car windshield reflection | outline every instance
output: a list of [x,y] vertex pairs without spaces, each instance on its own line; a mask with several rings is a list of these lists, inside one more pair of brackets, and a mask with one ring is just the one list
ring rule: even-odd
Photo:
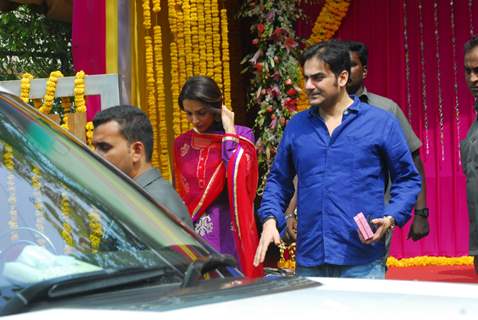
[[134,268],[166,268],[183,274],[189,264],[212,253],[210,249],[189,230],[182,227],[156,204],[145,197],[142,191],[124,176],[106,165],[83,145],[31,108],[12,96],[0,93],[0,226],[0,289],[5,292],[12,288],[25,288],[41,281],[104,270],[118,270]]

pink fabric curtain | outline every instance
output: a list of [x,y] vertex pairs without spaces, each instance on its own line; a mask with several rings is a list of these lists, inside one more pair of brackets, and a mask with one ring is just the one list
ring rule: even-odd
[[[105,32],[106,28],[105,21],[106,17],[105,12],[105,0],[83,0],[73,2],[72,33],[72,49],[74,65],[77,71],[82,70],[88,75],[99,74],[103,74],[106,72],[105,49]],[[97,96],[91,96],[87,98],[87,119],[91,120],[100,108],[100,98]]]
[[[431,231],[428,237],[417,242],[406,239],[410,224],[394,233],[391,255],[398,258],[428,255],[437,256],[457,256],[468,255],[468,217],[466,201],[465,181],[460,162],[459,141],[464,138],[471,123],[476,116],[473,110],[473,101],[464,81],[463,62],[463,45],[478,28],[478,19],[471,14],[478,11],[478,0],[449,1],[429,0],[353,0],[348,13],[336,35],[336,38],[363,41],[369,47],[368,76],[366,82],[368,90],[391,98],[399,104],[423,143],[420,154],[425,166],[427,187],[427,202],[430,212]],[[298,33],[306,37],[310,34],[311,26],[320,11],[321,3],[314,5],[308,5],[305,11],[310,18],[310,22],[299,22]]]

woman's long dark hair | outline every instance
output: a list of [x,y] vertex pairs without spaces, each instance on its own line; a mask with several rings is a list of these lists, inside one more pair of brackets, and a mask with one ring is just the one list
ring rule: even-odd
[[223,101],[222,96],[220,89],[214,80],[206,76],[195,76],[188,79],[183,86],[180,94],[178,98],[178,102],[181,110],[184,110],[183,101],[187,99],[190,100],[198,101],[211,108],[221,109]]

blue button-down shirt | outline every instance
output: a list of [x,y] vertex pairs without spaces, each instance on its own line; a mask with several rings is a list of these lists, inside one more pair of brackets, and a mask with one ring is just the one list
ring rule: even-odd
[[[339,265],[357,265],[369,263],[385,255],[383,240],[371,245],[362,244],[359,239],[355,222],[353,218],[359,212],[370,218],[388,216],[393,216],[398,226],[404,225],[410,217],[410,213],[421,187],[421,178],[415,166],[398,122],[393,115],[385,111],[361,102],[355,97],[353,104],[345,110],[341,124],[330,135],[324,121],[319,115],[317,107],[313,107],[294,116],[286,127],[275,159],[269,175],[261,206],[258,212],[263,222],[268,216],[274,216],[277,221],[279,229],[283,230],[285,226],[284,212],[294,191],[293,176],[298,175],[298,206],[297,249],[296,258],[299,266],[317,266],[325,263]],[[388,206],[384,205],[384,193],[387,171],[390,172],[392,183],[391,194],[392,198]]]

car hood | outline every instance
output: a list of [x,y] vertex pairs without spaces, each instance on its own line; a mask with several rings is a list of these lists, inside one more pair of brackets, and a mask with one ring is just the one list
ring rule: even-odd
[[[120,320],[125,319],[158,319],[159,313],[162,319],[185,319],[189,317],[206,317],[210,319],[224,319],[224,317],[249,317],[266,319],[277,316],[284,319],[288,317],[307,316],[311,317],[328,316],[335,318],[352,317],[356,319],[370,319],[377,316],[393,319],[413,319],[419,316],[438,319],[475,319],[478,312],[478,286],[474,285],[443,283],[400,281],[320,278],[292,278],[280,280],[267,280],[245,283],[241,280],[217,282],[206,288],[178,291],[168,290],[175,293],[157,297],[149,294],[145,296],[140,292],[128,292],[128,301],[119,302],[118,297],[110,297],[110,300],[97,296],[92,300],[84,299],[56,305],[50,305],[48,309],[30,312],[10,317],[20,319],[80,319],[84,320],[88,317]],[[211,291],[212,286],[217,286],[216,290]]]

